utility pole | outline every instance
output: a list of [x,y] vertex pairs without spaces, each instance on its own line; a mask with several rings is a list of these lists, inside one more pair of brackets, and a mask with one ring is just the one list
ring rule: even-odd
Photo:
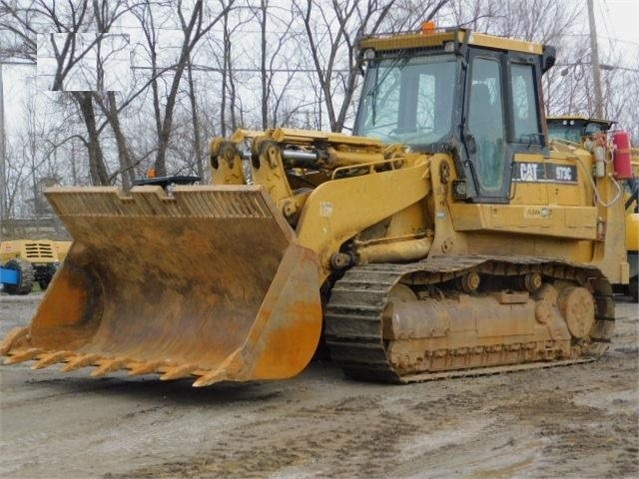
[[603,102],[601,86],[601,76],[598,51],[596,30],[593,0],[587,0],[589,19],[591,49],[593,76],[595,99],[595,117],[598,119],[603,119]]

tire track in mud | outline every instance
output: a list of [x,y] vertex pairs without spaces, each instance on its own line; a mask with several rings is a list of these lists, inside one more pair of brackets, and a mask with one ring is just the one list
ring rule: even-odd
[[[623,409],[613,418],[607,410],[574,402],[585,390],[578,384],[560,385],[572,377],[588,376],[588,366],[574,366],[558,374],[546,371],[488,377],[471,382],[460,380],[441,383],[442,387],[422,386],[374,388],[370,396],[359,395],[308,405],[302,401],[282,403],[278,397],[261,407],[259,415],[265,418],[220,433],[224,439],[211,446],[205,454],[130,471],[126,474],[104,476],[110,478],[201,477],[420,477],[428,470],[428,477],[510,477],[514,475],[552,477],[561,474],[571,477],[589,476],[601,466],[613,477],[633,476],[639,468],[631,440],[625,443],[623,437],[638,437],[632,400],[618,405]],[[611,440],[609,431],[611,419],[618,434]],[[617,360],[616,367],[624,368],[629,365]],[[600,370],[595,376],[604,376],[607,370]]]
[[[377,464],[391,460],[400,437],[411,433],[416,426],[408,422],[398,414],[386,411],[379,412],[379,401],[360,396],[311,407],[303,405],[288,411],[286,415],[275,420],[267,419],[229,431],[226,435],[225,444],[218,444],[207,453],[205,457],[165,464],[130,472],[124,475],[107,477],[129,477],[142,478],[183,476],[188,477],[212,476],[217,477],[264,477],[278,472],[298,477],[312,472],[320,477],[350,477],[359,476],[376,477]],[[335,464],[340,464],[339,470],[335,470]]]
[[[451,419],[451,415],[477,407],[482,403],[482,394],[449,395],[431,400],[420,401],[416,404],[402,400],[391,400],[378,392],[375,397],[357,396],[312,406],[302,405],[295,407],[277,420],[265,419],[226,433],[228,441],[210,450],[205,456],[136,470],[120,476],[112,475],[108,478],[200,477],[385,477],[414,454],[405,452],[427,431],[464,430],[463,419]],[[420,445],[414,453],[418,455],[424,452]],[[268,408],[272,411],[279,406],[274,405]]]
[[[500,408],[499,412],[511,415],[518,424],[529,424],[537,430],[537,435],[547,440],[543,450],[544,459],[538,472],[542,476],[575,475],[609,477],[634,477],[639,469],[636,443],[632,445],[632,439],[639,437],[639,431],[636,421],[632,422],[632,413],[620,414],[614,419],[605,410],[595,407],[576,403],[574,393],[555,391],[545,391],[533,397],[523,398],[516,404]],[[611,426],[616,434],[610,435]],[[583,457],[588,457],[590,461],[583,461]],[[633,404],[628,404],[630,410]],[[581,462],[581,466],[574,466]]]

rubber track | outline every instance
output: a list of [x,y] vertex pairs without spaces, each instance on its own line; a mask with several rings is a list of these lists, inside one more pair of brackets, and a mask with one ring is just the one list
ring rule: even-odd
[[[614,307],[611,290],[608,283],[597,269],[583,265],[553,261],[549,262],[547,258],[521,257],[515,262],[506,260],[502,257],[476,256],[450,257],[441,256],[408,265],[388,264],[375,264],[351,268],[334,286],[325,311],[325,338],[331,352],[331,357],[349,377],[368,381],[398,383],[406,383],[464,376],[475,376],[530,369],[553,367],[592,361],[596,355],[602,354],[610,340],[614,322]],[[391,289],[405,277],[415,273],[432,276],[433,282],[446,281],[476,268],[483,272],[490,271],[497,275],[507,276],[509,271],[538,271],[544,267],[543,274],[558,279],[564,279],[564,273],[578,271],[592,278],[598,278],[600,285],[595,293],[597,334],[590,356],[571,359],[457,370],[416,373],[401,376],[389,362],[382,334],[382,313],[388,301]]]

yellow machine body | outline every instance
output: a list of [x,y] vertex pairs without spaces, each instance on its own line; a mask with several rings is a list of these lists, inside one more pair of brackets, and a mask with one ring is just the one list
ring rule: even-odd
[[[46,191],[49,201],[75,241],[30,325],[6,336],[0,351],[10,363],[33,360],[36,368],[63,361],[65,371],[92,365],[94,377],[121,369],[133,374],[158,373],[164,379],[190,377],[198,387],[224,380],[240,381],[291,377],[302,370],[314,354],[322,331],[332,356],[351,377],[407,383],[476,369],[505,368],[583,360],[589,354],[601,354],[610,338],[615,318],[609,282],[629,282],[625,247],[623,202],[613,202],[616,187],[610,176],[592,179],[593,157],[587,150],[549,151],[537,135],[506,152],[512,156],[512,169],[505,170],[500,199],[491,199],[473,189],[473,172],[467,169],[483,145],[460,134],[445,147],[422,148],[374,137],[285,129],[262,132],[239,130],[231,139],[215,138],[210,147],[212,186],[176,186],[168,192],[158,186],[135,187],[126,194],[114,188],[56,188]],[[427,35],[413,34],[362,40],[360,48],[379,55],[423,49],[428,57],[437,45],[458,76],[464,74],[457,59],[473,51],[528,54],[532,66],[545,54],[541,45],[455,30]],[[362,102],[382,96],[369,83]],[[538,172],[558,172],[556,178]],[[416,85],[410,77],[405,87]]]
[[[33,275],[33,280],[28,281],[29,285],[35,281],[38,283],[41,290],[46,290],[55,274],[61,262],[63,262],[72,243],[71,241],[55,241],[44,239],[39,240],[11,240],[0,243],[0,263],[5,264],[11,261],[18,261],[30,263],[31,268],[24,274]],[[23,294],[32,289],[31,286],[23,285]]]
[[[594,154],[597,136],[606,135],[615,122],[578,116],[560,116],[547,118],[552,148],[557,151],[572,152],[579,150]],[[631,152],[632,169],[634,178],[627,182],[623,191],[623,201],[626,206],[625,227],[627,259],[629,267],[629,282],[626,282],[626,274],[619,279],[623,282],[614,285],[616,290],[629,295],[637,299],[638,295],[637,277],[639,273],[639,213],[637,209],[637,188],[639,188],[639,149],[633,148]],[[610,152],[606,150],[606,158],[609,162],[613,158]],[[607,150],[611,145],[606,145]]]
[[4,241],[0,243],[0,262],[5,263],[12,259],[23,259],[35,264],[46,264],[62,262],[71,244],[71,241],[55,241],[43,239],[45,240],[14,240]]
[[639,252],[639,213],[629,213],[626,217],[626,243],[628,250],[635,253]]

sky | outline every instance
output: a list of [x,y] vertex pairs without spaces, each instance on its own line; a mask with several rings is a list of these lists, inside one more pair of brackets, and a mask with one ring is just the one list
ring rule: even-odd
[[[602,20],[604,24],[611,22],[600,31],[599,18],[595,18],[598,24],[598,34],[606,35],[611,32],[620,38],[624,37],[629,40],[639,42],[639,33],[637,22],[639,22],[639,0],[594,0],[596,12],[604,17]],[[610,29],[610,32],[606,33],[606,28]]]
[[597,32],[599,49],[603,52],[618,40],[624,51],[628,52],[625,58],[625,66],[639,69],[638,60],[639,62],[639,0],[594,0],[595,10],[596,16],[595,20]]
[[[639,0],[594,0],[600,57],[605,57],[606,53],[612,46],[617,45],[625,54],[622,62],[625,67],[639,70]],[[28,84],[33,82],[36,75],[36,70],[35,66],[15,65],[3,65],[3,72],[5,115],[5,126],[8,137],[17,134],[23,124],[21,119],[24,115],[24,106],[27,100]],[[588,24],[587,15],[583,27],[584,41],[587,41]],[[582,3],[586,9],[586,0],[571,0]]]

